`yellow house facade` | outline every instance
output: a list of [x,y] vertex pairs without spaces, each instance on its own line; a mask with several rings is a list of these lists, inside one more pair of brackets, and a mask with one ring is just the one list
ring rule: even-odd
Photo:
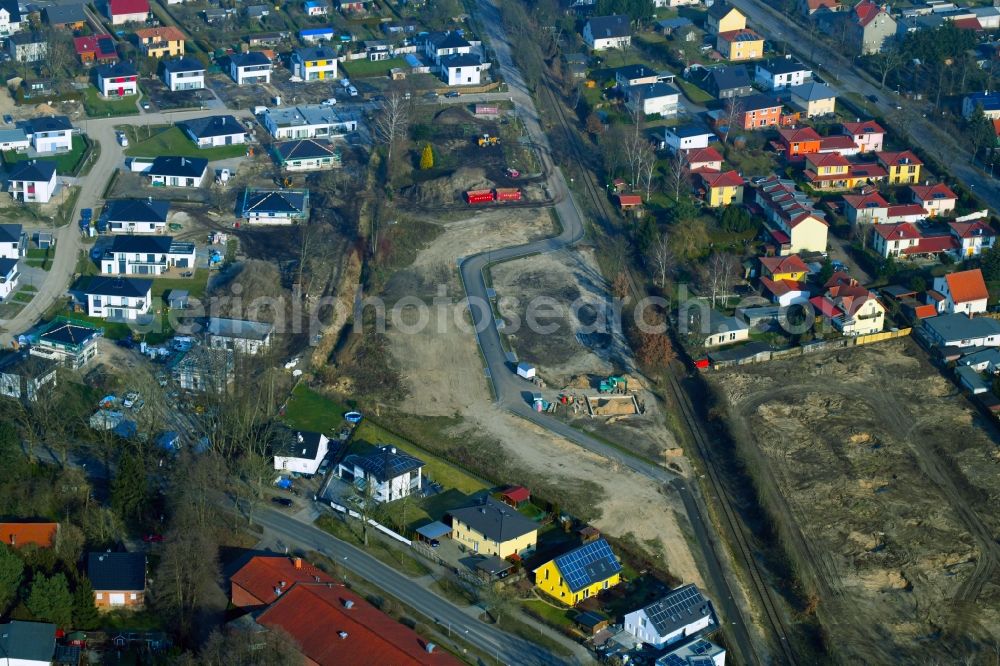
[[888,183],[893,184],[915,184],[920,182],[922,162],[909,150],[896,153],[888,152],[877,152],[878,162],[885,167],[888,173]]
[[734,31],[719,33],[716,47],[723,57],[732,62],[739,62],[763,58],[764,46],[764,39],[752,30],[741,29]]
[[183,56],[185,52],[185,39],[183,33],[173,25],[154,28],[136,30],[136,35],[140,48],[145,55],[152,58],[161,58],[167,56]]
[[790,225],[788,233],[790,244],[787,254],[795,254],[803,252],[825,252],[827,246],[828,226],[826,222],[811,215],[807,215]]
[[551,597],[565,604],[572,606],[601,592],[617,585],[621,582],[621,567],[607,542],[602,538],[583,545],[542,565],[534,570],[536,586]]
[[704,202],[711,208],[724,207],[734,203],[742,203],[744,181],[735,170],[725,172],[703,172],[699,174],[701,178],[705,192]]
[[450,511],[452,530],[452,538],[474,553],[486,556],[495,556],[504,559],[512,555],[523,556],[534,549],[537,543],[537,524],[521,514],[515,509],[488,497],[487,502]]
[[715,4],[709,11],[706,21],[706,29],[717,34],[731,31],[742,30],[746,28],[746,17],[738,10],[730,6],[720,3],[716,4],[722,5],[717,8]]
[[785,280],[797,282],[804,281],[809,272],[808,266],[796,255],[792,255],[785,257],[762,257],[760,260],[762,267],[764,273],[776,282]]

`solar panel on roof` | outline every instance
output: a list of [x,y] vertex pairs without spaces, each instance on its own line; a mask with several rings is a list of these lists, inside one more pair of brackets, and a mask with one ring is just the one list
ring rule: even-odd
[[686,666],[685,662],[680,657],[675,654],[669,654],[664,661],[664,666]]
[[596,582],[607,578],[620,570],[620,566],[606,541],[602,539],[588,544],[555,559],[556,565],[571,590],[576,591]]

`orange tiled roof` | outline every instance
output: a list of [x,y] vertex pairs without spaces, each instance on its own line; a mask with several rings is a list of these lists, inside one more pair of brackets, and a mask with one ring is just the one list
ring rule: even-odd
[[147,28],[136,30],[134,34],[144,40],[150,40],[154,42],[179,41],[184,41],[185,37],[182,31],[175,26],[159,26],[161,27]]
[[911,165],[922,165],[922,161],[914,154],[908,150],[897,152],[888,152],[884,151],[876,153],[878,160],[888,167],[890,166]]
[[326,573],[305,561],[299,560],[301,567],[297,568],[295,559],[282,556],[256,556],[231,576],[231,583],[242,588],[265,604],[273,602],[279,595],[274,592],[283,580],[286,590],[297,582],[320,582],[324,583],[334,581]]
[[988,293],[982,273],[980,269],[974,269],[949,274],[945,276],[952,299],[956,303],[961,303],[988,298]]
[[33,544],[42,547],[53,547],[59,524],[50,522],[28,522],[26,523],[0,523],[0,540],[5,544],[18,547],[29,544]]
[[776,274],[806,272],[808,271],[808,267],[797,254],[794,254],[783,257],[761,257],[759,261],[766,270],[773,275]]
[[931,186],[911,185],[910,189],[916,200],[925,201],[948,199],[957,199],[957,195],[946,185],[941,182]]

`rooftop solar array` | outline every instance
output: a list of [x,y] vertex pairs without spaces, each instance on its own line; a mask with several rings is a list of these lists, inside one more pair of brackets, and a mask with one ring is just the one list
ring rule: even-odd
[[598,539],[557,558],[554,562],[568,585],[573,592],[580,590],[596,582],[604,580],[616,573],[621,571],[621,567],[607,542],[603,539]]
[[705,599],[696,586],[692,585],[687,585],[673,591],[662,599],[647,607],[645,611],[650,620],[662,634],[668,633],[678,626],[682,626],[691,620],[693,616],[699,617],[708,612]]

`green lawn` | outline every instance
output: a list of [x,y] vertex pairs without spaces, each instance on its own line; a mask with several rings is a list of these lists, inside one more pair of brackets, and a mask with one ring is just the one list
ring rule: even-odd
[[48,162],[54,162],[58,175],[73,175],[86,155],[88,148],[88,141],[83,135],[73,135],[72,140],[72,147],[70,151],[49,157],[32,158],[26,153],[19,153],[15,151],[3,151],[3,160],[5,164],[11,165],[31,159]]
[[373,62],[367,59],[361,59],[343,63],[342,66],[346,76],[350,78],[360,78],[380,76],[388,77],[390,69],[397,67],[407,67],[406,62],[401,58],[395,58],[387,60]]
[[25,304],[30,303],[33,298],[35,294],[26,292],[22,289],[15,292],[11,298],[14,302]]
[[207,269],[196,269],[193,278],[157,278],[153,279],[152,294],[153,299],[160,298],[168,291],[175,289],[184,290],[188,291],[191,298],[203,299],[206,291],[209,272]]
[[715,99],[712,95],[691,83],[681,78],[675,78],[675,82],[681,89],[684,94],[695,104],[704,104]]
[[212,161],[244,156],[247,147],[241,144],[211,148],[198,148],[184,133],[179,127],[173,125],[149,126],[150,136],[146,138],[147,128],[132,128],[126,129],[129,139],[130,146],[124,153],[129,156],[146,157],[169,156],[192,157],[201,157]]
[[319,394],[301,382],[295,387],[287,404],[284,420],[291,427],[304,430],[329,434],[336,433],[343,425],[343,416],[347,409],[335,402]]
[[[402,544],[390,545],[371,533],[375,531],[372,527],[369,536],[369,546],[365,549],[368,554],[391,566],[405,575],[412,577],[421,577],[430,573],[430,568],[421,561],[405,552]],[[337,538],[355,545],[363,547],[360,524],[353,519],[350,525],[329,514],[323,514],[313,522],[316,526]]]
[[549,625],[560,629],[571,628],[575,626],[572,619],[576,615],[576,611],[568,608],[563,608],[555,607],[541,600],[536,599],[534,600],[527,600],[522,603],[524,610],[540,618]]
[[85,111],[89,117],[103,117],[137,115],[138,111],[136,104],[139,97],[134,95],[118,99],[103,99],[95,87],[89,87],[85,90],[83,101]]
[[29,266],[39,268],[46,271],[50,270],[52,261],[55,254],[55,248],[48,249],[28,249],[25,263]]

